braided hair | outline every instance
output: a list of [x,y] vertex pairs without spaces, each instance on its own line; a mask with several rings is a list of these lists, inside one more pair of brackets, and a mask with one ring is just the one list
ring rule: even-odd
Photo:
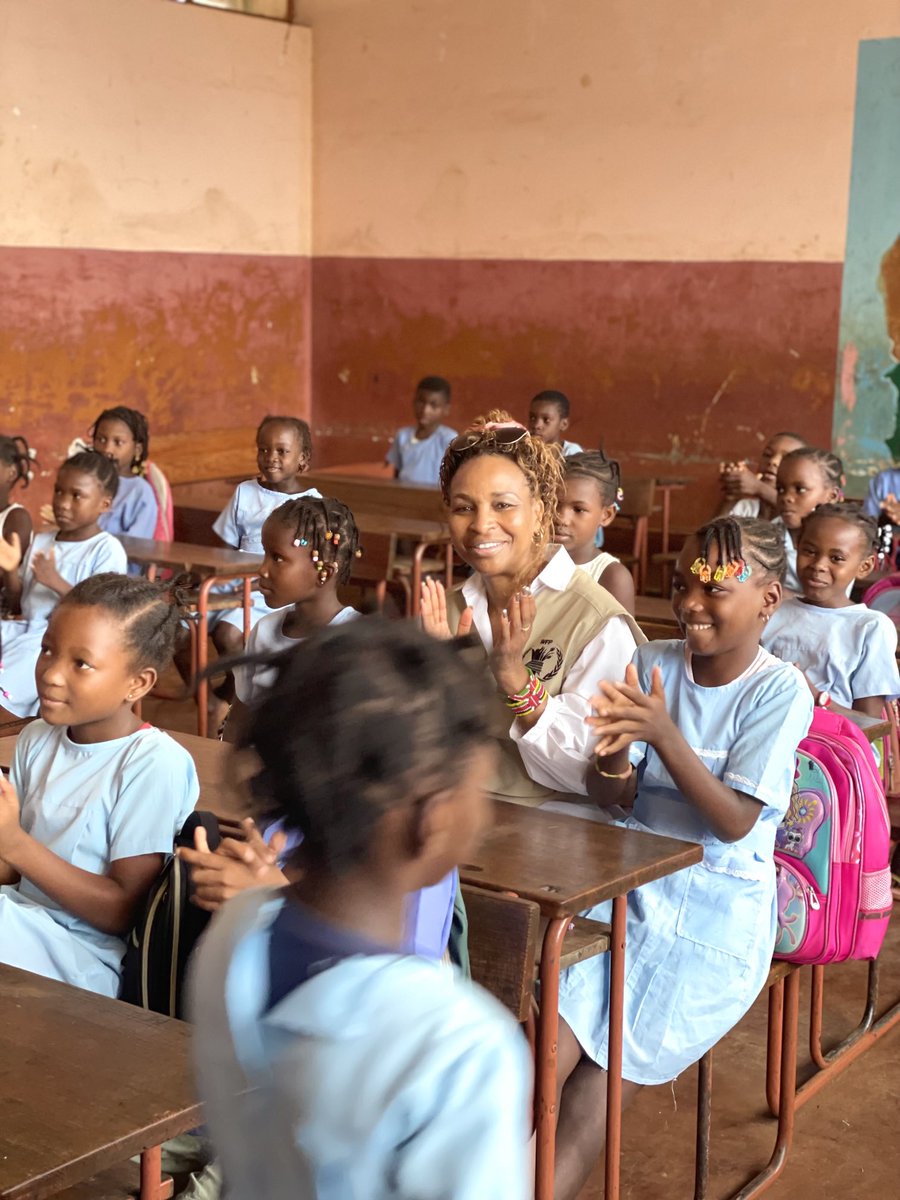
[[317,571],[319,584],[323,585],[335,574],[339,583],[347,583],[350,579],[353,560],[361,556],[358,532],[352,511],[340,501],[332,498],[306,495],[287,501],[272,512],[268,518],[291,530],[294,545],[308,547]]
[[[456,442],[451,442],[444,455],[440,469],[440,484],[444,504],[450,504],[450,488],[455,474],[464,463],[481,456],[502,454],[515,463],[526,477],[531,497],[543,501],[544,511],[539,530],[542,544],[546,545],[551,540],[557,514],[558,497],[563,479],[563,456],[558,446],[545,443],[523,428],[523,436],[513,444],[507,445],[497,442],[487,430],[483,439],[463,448],[454,448]],[[477,435],[490,423],[514,425],[518,423],[506,411],[496,409],[476,418],[464,433]]]
[[783,581],[786,570],[786,557],[784,543],[778,528],[770,522],[753,518],[739,518],[723,516],[705,524],[695,534],[700,543],[700,557],[709,561],[711,551],[715,548],[717,563],[723,564],[750,559],[762,569],[765,577]]
[[135,475],[145,475],[146,468],[145,464],[149,454],[149,427],[145,415],[137,410],[124,406],[115,406],[101,412],[89,430],[92,440],[96,435],[97,429],[104,420],[118,420],[127,426],[134,440],[141,447],[131,463],[131,472]]
[[602,450],[581,452],[566,457],[563,464],[564,478],[584,478],[592,480],[597,486],[603,506],[616,505],[620,504],[621,474],[619,462],[606,456]]
[[257,443],[265,426],[272,424],[283,425],[292,429],[296,434],[303,455],[307,461],[312,457],[312,441],[310,428],[305,420],[291,416],[267,414],[260,422],[256,432]]
[[809,446],[804,446],[790,452],[782,458],[779,469],[787,464],[800,460],[807,460],[814,463],[820,468],[824,483],[841,491],[843,487],[845,478],[842,460],[830,451]]
[[114,462],[104,454],[91,449],[78,452],[65,460],[60,466],[59,471],[70,468],[95,477],[103,491],[114,499],[118,491],[119,481],[118,471]]
[[141,668],[149,666],[161,672],[172,660],[183,621],[180,606],[180,593],[175,583],[150,581],[143,577],[104,572],[81,581],[62,597],[57,607],[74,606],[103,608],[117,619],[121,629],[125,647],[131,653],[134,666]]
[[30,448],[25,438],[21,436],[12,436],[0,435],[0,462],[7,466],[14,466],[17,474],[12,482],[12,487],[21,482],[26,489],[34,475],[33,466],[36,460],[35,451]]
[[238,739],[238,746],[252,750],[262,765],[249,786],[264,819],[278,818],[304,835],[300,855],[333,873],[342,873],[365,860],[376,825],[390,809],[410,808],[434,792],[457,785],[465,773],[470,752],[487,741],[488,695],[450,642],[435,640],[408,622],[392,622],[375,617],[321,630],[275,659],[278,674],[273,685],[250,713]]
[[812,521],[821,518],[832,518],[841,520],[857,528],[862,538],[867,554],[876,552],[878,542],[878,520],[864,511],[861,505],[853,502],[843,502],[839,503],[826,503],[818,506],[805,517],[801,525],[801,531],[805,531]]

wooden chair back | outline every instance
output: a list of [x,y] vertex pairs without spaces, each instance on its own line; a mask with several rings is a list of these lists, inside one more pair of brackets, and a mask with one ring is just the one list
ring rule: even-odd
[[624,489],[625,497],[612,529],[616,530],[623,525],[630,525],[632,532],[631,549],[619,555],[622,562],[631,569],[636,591],[641,592],[646,584],[648,564],[649,524],[654,505],[655,483],[654,478],[626,478]]
[[468,917],[468,950],[473,979],[493,995],[512,1012],[518,1021],[525,1022],[529,1016],[534,986],[534,967],[537,950],[540,913],[537,903],[463,884],[461,889]]

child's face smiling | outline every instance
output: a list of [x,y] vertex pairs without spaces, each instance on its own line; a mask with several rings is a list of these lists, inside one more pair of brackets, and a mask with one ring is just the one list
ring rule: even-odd
[[275,422],[267,422],[259,432],[257,440],[257,463],[261,481],[269,489],[289,494],[297,490],[297,477],[307,469],[308,457],[295,427]]
[[79,540],[70,536],[83,530],[92,531],[100,515],[111,506],[111,498],[102,488],[96,476],[70,467],[61,467],[54,488],[52,503],[54,518],[63,540]]
[[268,607],[274,609],[304,602],[327,590],[334,577],[325,585],[319,586],[317,573],[311,558],[311,547],[294,547],[292,531],[270,516],[263,525],[262,538],[265,555],[259,574],[259,588]]
[[528,423],[530,434],[549,444],[553,444],[561,442],[569,424],[569,419],[562,416],[559,406],[554,401],[533,401],[530,406]]
[[143,449],[142,444],[136,441],[129,427],[125,422],[115,418],[104,418],[96,427],[93,438],[93,448],[112,460],[116,465],[119,476],[127,476],[131,474],[133,461],[139,457]]
[[155,672],[139,672],[123,643],[120,619],[103,608],[64,603],[54,611],[44,636],[35,671],[41,717],[51,725],[79,727],[79,742],[98,742],[126,735],[134,721],[130,703],[145,693],[155,680]]
[[[691,570],[691,566],[701,553],[700,540],[692,536],[685,543],[674,571],[672,599],[673,611],[692,655],[695,680],[707,686],[718,686],[736,679],[751,663],[757,652],[765,615],[774,611],[781,599],[781,586],[777,581],[766,579],[760,566],[754,560],[749,560],[751,575],[743,583],[734,578],[704,583]],[[713,546],[707,563],[713,572],[718,565],[717,552]]]
[[597,527],[609,525],[615,515],[614,505],[603,505],[598,485],[591,479],[579,476],[572,476],[564,481],[559,498],[554,537],[555,542],[565,547],[573,561],[579,564],[588,562],[597,555],[595,540]]
[[416,393],[414,400],[414,411],[417,423],[416,435],[420,438],[427,438],[440,426],[447,416],[449,405],[446,395],[442,392],[419,389]]
[[797,571],[805,600],[810,604],[827,608],[845,607],[848,603],[847,590],[853,581],[868,574],[874,568],[875,556],[861,528],[837,517],[814,517],[808,519],[801,532],[797,548]]
[[777,510],[786,528],[793,533],[798,531],[804,518],[820,504],[835,501],[839,494],[838,488],[826,482],[822,466],[807,458],[784,460],[779,467],[777,477]]

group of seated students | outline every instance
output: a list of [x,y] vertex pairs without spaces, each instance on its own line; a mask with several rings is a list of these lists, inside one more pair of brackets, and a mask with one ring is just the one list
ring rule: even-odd
[[[241,484],[213,527],[225,543],[263,556],[249,642],[218,699],[230,709],[223,732],[248,766],[246,837],[178,851],[192,872],[195,904],[217,914],[193,961],[192,997],[198,1076],[229,1196],[528,1197],[530,1070],[525,1039],[505,1010],[445,966],[462,864],[470,859],[489,817],[488,797],[701,843],[704,861],[629,894],[623,1065],[624,1095],[677,1078],[743,1017],[765,983],[776,935],[774,837],[790,799],[796,751],[817,706],[834,702],[875,715],[900,692],[893,622],[848,597],[875,565],[875,519],[841,500],[841,462],[790,433],[771,437],[756,474],[746,463],[722,464],[723,512],[687,537],[674,570],[671,600],[682,638],[647,642],[635,619],[631,574],[596,542],[623,502],[619,464],[564,440],[570,405],[559,391],[535,395],[526,425],[495,409],[458,434],[447,426],[450,385],[430,375],[415,390],[416,425],[399,431],[387,457],[401,480],[440,485],[454,549],[468,574],[453,590],[430,578],[423,585],[420,623],[363,618],[339,598],[361,548],[352,512],[339,500],[303,487],[312,449],[308,426],[296,417],[267,416],[257,429],[257,476]],[[130,574],[118,534],[160,532],[164,506],[145,480],[149,430],[117,408],[98,417],[89,449],[77,449],[58,469],[50,530],[33,536],[30,518],[9,496],[34,459],[23,439],[0,438],[0,566],[9,617],[2,622],[4,708],[35,719],[20,733],[9,780],[0,783],[0,960],[115,997],[126,935],[199,792],[191,755],[134,713],[176,654],[182,618],[177,589]],[[569,967],[561,978],[556,1200],[577,1197],[603,1146],[609,1022],[608,955]],[[223,655],[241,654],[240,615],[217,613],[211,635]]]

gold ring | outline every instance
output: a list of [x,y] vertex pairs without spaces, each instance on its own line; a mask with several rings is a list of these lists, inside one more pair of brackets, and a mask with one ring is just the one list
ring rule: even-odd
[[530,625],[528,626],[522,626],[522,631],[526,633],[530,631],[531,627]]

